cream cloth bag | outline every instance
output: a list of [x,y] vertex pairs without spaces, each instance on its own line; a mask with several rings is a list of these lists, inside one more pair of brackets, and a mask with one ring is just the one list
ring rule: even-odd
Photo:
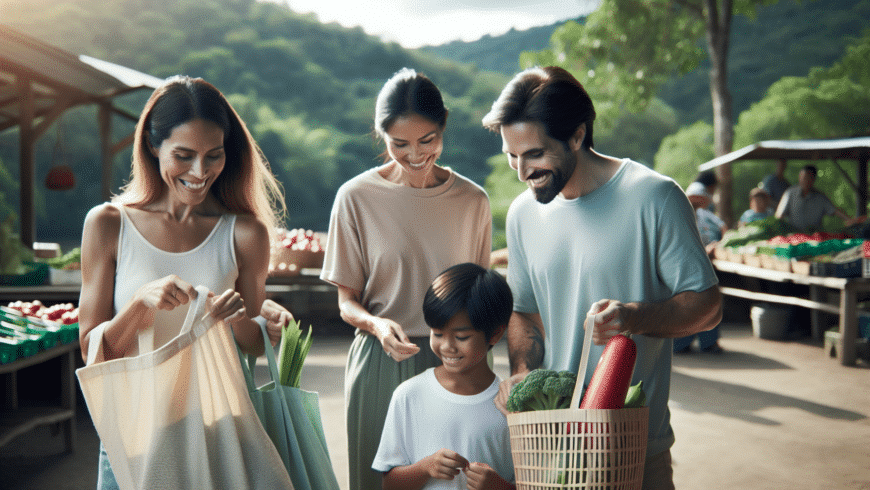
[[235,342],[229,327],[211,316],[207,288],[198,286],[197,297],[191,306],[178,336],[157,350],[139,356],[102,362],[102,338],[106,323],[98,326],[91,335],[86,366],[76,371],[90,414],[107,453],[117,481],[122,489],[293,489],[292,484],[281,458],[264,429],[252,404],[242,372]]

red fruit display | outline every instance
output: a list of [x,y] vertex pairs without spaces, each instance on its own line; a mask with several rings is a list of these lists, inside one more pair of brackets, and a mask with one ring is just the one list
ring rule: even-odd
[[10,308],[18,311],[24,316],[34,317],[50,321],[67,325],[78,323],[79,319],[79,309],[71,303],[61,303],[46,307],[38,299],[31,302],[21,302],[23,301],[10,302],[7,306]]
[[320,268],[323,262],[326,234],[300,228],[287,230],[278,228],[276,235],[276,241],[272,248],[269,269],[271,275],[297,275],[304,268]]

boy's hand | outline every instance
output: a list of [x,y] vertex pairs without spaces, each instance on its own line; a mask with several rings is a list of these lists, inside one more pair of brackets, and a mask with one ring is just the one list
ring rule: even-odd
[[457,453],[451,450],[442,448],[435,453],[423,459],[424,467],[431,478],[445,480],[452,480],[460,471],[468,466],[469,462],[463,457]]
[[464,469],[467,478],[469,490],[503,490],[514,489],[515,487],[506,481],[493,469],[485,463],[471,462],[465,470]]
[[514,374],[514,375],[502,381],[499,386],[499,390],[494,400],[494,402],[498,410],[506,416],[510,413],[506,407],[506,403],[510,395],[510,393],[513,387],[524,379],[529,372]]

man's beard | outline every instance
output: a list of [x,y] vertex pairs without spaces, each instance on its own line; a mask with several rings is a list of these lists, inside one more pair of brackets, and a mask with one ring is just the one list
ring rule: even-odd
[[540,187],[530,187],[535,196],[536,200],[542,204],[546,204],[552,201],[564,188],[574,171],[574,166],[566,165],[562,168],[555,168],[550,171],[551,177],[547,185]]

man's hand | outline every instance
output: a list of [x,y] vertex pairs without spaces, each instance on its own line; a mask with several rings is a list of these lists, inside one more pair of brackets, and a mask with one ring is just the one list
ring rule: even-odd
[[493,469],[485,463],[473,462],[464,470],[468,481],[468,490],[510,490],[516,488],[506,481]]
[[597,345],[604,345],[608,342],[610,338],[626,330],[626,320],[627,310],[624,304],[616,300],[604,299],[593,304],[588,313],[584,328],[593,328],[593,342]]
[[499,411],[506,415],[509,413],[505,406],[513,387],[524,379],[529,372],[524,372],[513,375],[502,381],[499,386],[499,390],[494,400],[494,402]]

